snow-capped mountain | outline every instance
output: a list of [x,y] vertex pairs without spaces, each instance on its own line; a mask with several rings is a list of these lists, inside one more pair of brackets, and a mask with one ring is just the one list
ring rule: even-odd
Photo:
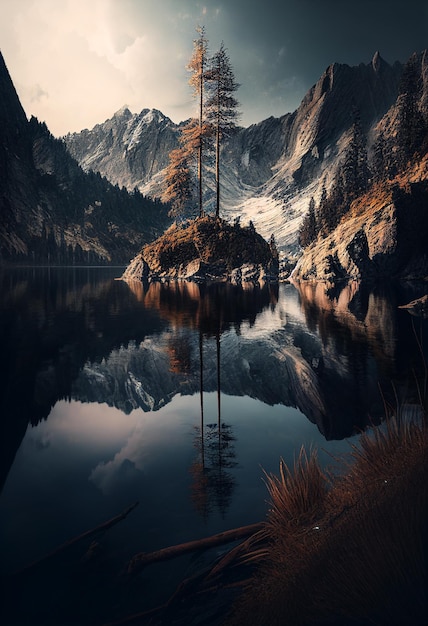
[[125,105],[106,122],[97,125],[91,130],[84,130],[79,133],[70,134],[64,137],[69,151],[85,171],[96,170],[115,184],[126,187],[131,192],[136,186],[143,191],[156,174],[167,166],[169,152],[177,145],[180,128],[158,110],[143,109],[140,114],[132,114]]
[[[390,66],[376,51],[371,63],[353,67],[335,63],[329,66],[314,86],[309,90],[296,111],[279,118],[272,117],[246,128],[242,128],[223,145],[222,186],[221,204],[223,217],[231,220],[240,214],[242,223],[252,220],[258,231],[267,239],[274,232],[279,247],[292,250],[296,245],[298,229],[302,216],[307,210],[310,197],[319,198],[323,184],[329,188],[348,142],[350,130],[357,110],[370,147],[375,126],[396,100],[402,67],[398,62]],[[92,169],[98,171],[112,182],[130,189],[137,187],[146,195],[158,196],[162,193],[163,171],[167,164],[169,151],[177,145],[180,128],[159,111],[144,109],[138,114],[132,114],[125,106],[110,119],[92,129],[67,135],[64,139],[71,154],[85,170]],[[208,171],[206,177],[207,186],[211,186],[212,174]]]

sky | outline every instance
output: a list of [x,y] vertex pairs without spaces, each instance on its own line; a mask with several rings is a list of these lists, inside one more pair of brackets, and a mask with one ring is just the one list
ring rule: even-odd
[[203,1],[183,0],[0,0],[0,49],[27,116],[35,115],[56,137],[89,128],[104,121],[125,105],[135,114],[146,108],[157,108],[177,123],[196,114],[196,102],[193,97],[186,66],[191,56],[198,26],[205,26],[210,53],[215,53],[223,41],[240,87],[236,95],[240,103],[240,125],[248,126],[272,115],[278,117],[297,108],[305,94],[331,63],[368,64],[377,50],[387,62],[406,61],[412,53],[428,49],[428,0],[207,0]]

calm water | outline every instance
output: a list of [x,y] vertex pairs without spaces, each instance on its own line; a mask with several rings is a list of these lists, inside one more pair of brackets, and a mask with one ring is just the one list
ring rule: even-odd
[[[72,580],[62,575],[58,564],[30,586],[13,591],[20,606],[18,621],[29,624],[103,623],[163,602],[179,581],[202,566],[204,557],[182,557],[173,564],[150,566],[126,592],[115,587],[118,574],[134,554],[198,538],[264,519],[268,507],[263,472],[276,472],[280,457],[290,464],[302,445],[317,447],[323,464],[349,451],[349,440],[368,425],[382,419],[385,403],[417,402],[416,378],[421,370],[422,359],[418,341],[427,349],[428,323],[397,307],[424,293],[424,287],[390,287],[371,291],[354,286],[327,295],[323,286],[296,288],[291,285],[241,289],[230,285],[200,286],[194,284],[130,286],[116,279],[123,269],[41,268],[8,270],[0,274],[1,401],[0,438],[0,574],[7,575],[46,555],[60,544],[117,515],[138,500],[138,506],[130,515],[99,538],[89,555],[85,543],[74,556],[82,568]],[[90,585],[82,572],[90,570]]]

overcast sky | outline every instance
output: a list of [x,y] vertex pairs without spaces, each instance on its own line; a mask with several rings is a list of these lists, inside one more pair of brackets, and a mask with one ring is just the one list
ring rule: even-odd
[[195,105],[188,82],[189,75],[185,68],[190,57],[198,25],[205,25],[211,53],[216,52],[223,40],[240,86],[237,96],[241,104],[241,124],[245,126],[296,109],[306,92],[318,79],[327,66],[334,62],[351,64],[369,63],[376,49],[387,62],[406,61],[413,52],[428,48],[428,0],[213,0],[199,1],[187,0],[0,0],[0,48],[26,113],[46,122],[52,133],[57,136],[91,127],[110,117],[125,104],[135,113],[147,108],[157,108],[177,123],[195,114]]

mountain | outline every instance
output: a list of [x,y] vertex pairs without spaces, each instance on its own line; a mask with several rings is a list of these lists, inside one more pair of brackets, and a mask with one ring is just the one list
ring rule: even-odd
[[85,173],[70,155],[62,141],[54,138],[45,125],[33,117],[28,120],[20,102],[3,58],[0,53],[0,263],[14,262],[35,263],[116,263],[125,264],[147,242],[153,239],[170,224],[166,206],[143,196],[138,192],[129,193],[93,172]]
[[[314,279],[335,282],[342,279],[373,280],[396,278],[423,279],[428,276],[428,256],[427,252],[428,228],[428,55],[426,51],[410,58],[403,70],[396,101],[375,126],[371,128],[371,140],[366,148],[357,133],[352,134],[350,157],[344,162],[328,197],[319,204],[315,217],[316,229],[306,242],[304,252],[292,274],[293,278],[300,280]],[[360,158],[367,150],[368,164]],[[307,218],[305,236],[311,235]],[[366,176],[361,176],[366,169]]]
[[[408,255],[409,246],[398,245],[394,267],[413,276],[425,239],[425,219],[423,213],[426,174],[422,162],[426,132],[428,92],[426,52],[413,55],[405,65],[388,63],[376,52],[370,64],[353,67],[335,63],[328,67],[319,80],[308,92],[295,112],[238,130],[222,147],[221,217],[232,223],[239,215],[243,227],[251,223],[266,240],[274,233],[279,251],[301,255],[300,230],[312,197],[318,206],[326,195],[330,197],[330,207],[336,203],[346,210],[348,216],[335,216],[343,224],[350,216],[348,209],[359,196],[361,205],[353,204],[353,211],[368,212],[368,218],[378,210],[377,200],[390,196],[397,211],[397,232],[414,231],[407,205],[415,206],[420,234],[408,240],[416,243],[417,255]],[[62,140],[54,139],[46,127],[35,119],[27,120],[5,66],[1,59],[0,159],[1,259],[48,260],[60,262],[126,262],[138,252],[144,244],[156,238],[170,223],[164,206],[147,198],[160,198],[169,151],[177,145],[181,127],[155,109],[133,114],[125,106],[110,119],[92,129],[68,135]],[[376,183],[378,191],[363,189],[351,197],[347,190],[348,206],[336,202],[339,181],[349,176],[349,161],[356,148],[356,126],[360,148],[365,153],[366,187]],[[319,271],[304,269],[298,277],[364,277],[368,272],[356,272],[335,246],[346,235],[338,233],[325,260],[317,260]],[[347,237],[357,266],[361,268],[372,242],[366,231],[360,242],[362,219]],[[207,158],[205,209],[209,210],[214,188],[213,167]],[[369,263],[371,275],[375,275],[379,265],[387,272],[388,264],[378,263],[382,243],[375,246],[376,262]],[[320,229],[320,240],[331,235],[331,223],[328,230]]]
[[[298,229],[311,197],[320,198],[323,186],[330,189],[339,166],[345,155],[354,118],[354,111],[358,111],[364,133],[370,147],[372,140],[372,130],[396,101],[403,67],[398,62],[391,66],[376,52],[371,63],[353,67],[335,63],[329,66],[314,86],[309,90],[296,111],[279,118],[270,118],[246,128],[241,128],[223,145],[222,190],[222,216],[232,222],[239,214],[243,223],[252,222],[266,240],[274,232],[279,248],[296,252]],[[162,189],[163,169],[167,162],[167,153],[177,145],[180,128],[158,111],[145,109],[139,114],[132,114],[124,107],[109,120],[89,130],[67,135],[64,140],[70,152],[86,170],[95,169],[115,183],[125,184],[129,190],[137,186],[146,194],[159,198]],[[206,178],[208,208],[214,185],[212,168],[208,167]]]
[[132,114],[125,105],[112,118],[90,130],[85,129],[79,133],[68,134],[64,139],[70,153],[79,163],[85,171],[97,171],[114,183],[132,190],[137,187],[144,191],[147,184],[168,165],[168,156],[170,151],[177,146],[180,128],[158,110],[143,109],[140,114]]
[[320,280],[336,283],[341,280],[369,280],[376,281],[394,278],[417,279],[425,279],[428,275],[428,257],[427,253],[428,229],[428,157],[392,181],[377,185],[352,203],[349,213],[329,235],[319,238],[305,249],[291,275],[294,280]]

